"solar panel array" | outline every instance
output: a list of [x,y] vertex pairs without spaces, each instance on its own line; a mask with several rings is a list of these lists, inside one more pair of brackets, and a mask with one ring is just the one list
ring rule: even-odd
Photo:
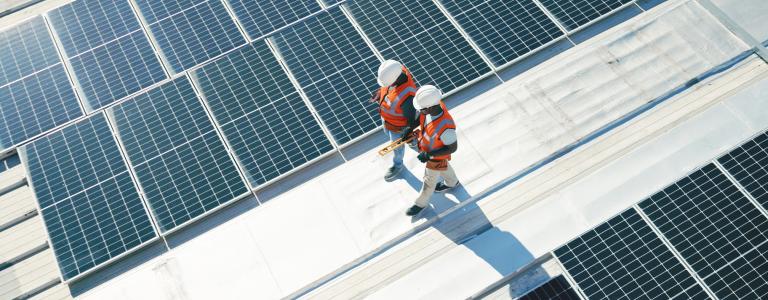
[[610,13],[626,4],[634,2],[634,0],[540,0],[541,4],[556,17],[567,30],[575,30],[584,25]]
[[[634,208],[625,212],[555,251],[565,267],[585,294],[590,298],[633,299],[654,298],[661,294],[665,298],[696,299],[709,299],[704,287],[721,299],[760,299],[768,294],[768,220],[765,203],[758,200],[764,193],[768,136],[764,133],[718,159],[726,173],[712,162],[639,203],[638,207],[651,223],[645,222]],[[661,239],[652,232],[651,226],[655,227],[670,245],[666,247]],[[704,285],[690,285],[693,273]],[[745,187],[746,195],[727,175],[732,175],[736,182]],[[680,279],[670,280],[669,272],[674,269]],[[636,287],[644,282],[653,282],[647,289]],[[690,267],[692,273],[682,270],[683,263]],[[657,259],[649,256],[660,257],[660,253],[665,253],[664,259]],[[670,251],[679,254],[679,259],[672,256]],[[627,270],[631,276],[631,282],[626,277]],[[656,284],[660,289],[649,291]]]
[[29,173],[29,179],[35,192],[54,252],[64,279],[72,278],[133,249],[149,241],[157,236],[117,146],[112,133],[103,114],[99,114],[24,146],[21,150]]
[[139,0],[77,0],[0,32],[0,148],[7,150],[23,145],[34,188],[65,278],[76,277],[177,228],[294,171],[380,127],[376,106],[366,101],[376,85],[375,74],[382,57],[404,61],[420,84],[436,84],[445,92],[453,91],[565,35],[547,13],[531,1],[347,1]]
[[557,277],[553,278],[544,284],[529,292],[522,297],[518,298],[521,300],[580,300],[580,298],[576,292],[567,281],[563,275],[558,275]]
[[118,134],[125,147],[129,159],[144,193],[162,231],[167,231],[221,205],[249,192],[208,117],[189,80],[185,77],[180,77],[175,80],[110,109],[108,112],[114,115]]

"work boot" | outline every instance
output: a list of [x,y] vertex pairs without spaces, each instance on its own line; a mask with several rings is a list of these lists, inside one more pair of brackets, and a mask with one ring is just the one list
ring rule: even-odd
[[408,209],[406,213],[407,216],[414,216],[420,213],[424,208],[416,205],[414,205]]
[[384,178],[386,181],[390,181],[394,180],[404,167],[403,165],[397,165],[389,168],[384,177]]
[[448,186],[444,183],[442,182],[438,182],[435,188],[435,192],[439,193],[443,193],[452,189],[459,185],[459,183],[458,183],[454,186]]

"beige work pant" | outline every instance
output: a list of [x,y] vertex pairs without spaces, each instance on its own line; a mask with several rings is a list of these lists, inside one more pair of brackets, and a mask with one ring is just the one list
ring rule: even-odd
[[458,185],[458,179],[449,162],[446,170],[442,171],[434,170],[427,168],[424,175],[420,196],[415,201],[415,205],[424,208],[428,206],[430,198],[434,192],[436,185],[441,177],[445,180],[445,184],[452,187]]

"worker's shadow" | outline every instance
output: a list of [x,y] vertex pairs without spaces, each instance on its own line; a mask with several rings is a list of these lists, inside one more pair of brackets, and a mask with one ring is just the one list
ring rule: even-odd
[[[493,268],[502,277],[506,276],[523,268],[535,260],[533,254],[512,234],[492,225],[488,218],[474,200],[438,220],[431,225],[457,245],[465,247]],[[421,218],[431,219],[462,202],[469,201],[472,197],[462,184],[447,193],[435,193],[430,202],[430,208],[411,220],[415,222]],[[549,275],[539,266],[526,272],[527,276],[525,282],[510,286],[510,295],[520,296],[524,292],[549,279]],[[421,189],[421,182],[416,179],[418,184],[417,188]]]

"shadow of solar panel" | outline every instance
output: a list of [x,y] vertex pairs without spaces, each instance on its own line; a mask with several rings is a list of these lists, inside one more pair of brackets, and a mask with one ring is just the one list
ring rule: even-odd
[[572,288],[563,275],[559,275],[537,288],[529,292],[525,296],[518,298],[521,300],[579,300],[580,298],[573,288]]
[[459,0],[441,0],[445,7],[496,66],[501,66],[546,44],[565,35],[555,23],[531,0],[513,0],[509,1],[501,0],[481,1]]
[[765,208],[768,209],[768,134],[764,133],[727,154],[718,159],[723,166],[748,192],[753,197]]
[[573,30],[611,12],[625,4],[632,2],[634,0],[541,0],[540,2],[562,23],[567,30]]
[[186,77],[179,78],[108,110],[114,115],[119,138],[123,142],[127,154],[148,202],[161,230],[167,231],[222,205],[249,192],[226,149],[216,133],[202,105]]
[[640,203],[640,206],[700,277],[704,278],[743,254],[768,240],[768,220],[712,163],[704,167]]
[[67,56],[74,56],[115,40],[119,38],[141,29],[140,25],[128,1],[110,1],[75,1],[54,10],[48,13],[52,25],[62,44]]
[[[698,284],[692,276],[645,222],[635,210],[630,209],[554,251],[556,255],[584,293],[590,299],[678,299],[684,294],[699,294],[694,291],[686,292]],[[691,299],[707,299],[706,294]]]
[[35,17],[35,18],[0,32],[0,87],[45,68],[60,62],[58,54],[42,17]]
[[367,102],[371,90],[377,87],[375,76],[379,61],[339,8],[334,8],[326,12],[281,31],[274,36],[275,45],[281,53],[288,67],[295,76],[309,99],[337,142],[342,144],[376,128],[380,122],[375,105]]
[[0,147],[9,148],[37,135],[74,119],[82,115],[77,99],[62,65],[58,64],[33,75],[0,88],[0,125]]
[[397,59],[408,67],[420,84],[434,84],[447,93],[491,71],[490,68],[449,20],[432,1],[418,1],[388,0],[384,1],[360,0],[347,3],[354,18],[385,58]]
[[225,52],[245,43],[245,39],[238,30],[234,22],[220,1],[210,0],[188,8],[184,10],[149,25],[150,30],[156,39],[162,53],[167,59],[175,72],[181,72]]
[[333,149],[332,145],[292,84],[266,43],[258,42],[228,54],[198,70],[194,74],[216,119],[223,129],[224,135],[232,147],[238,159],[244,167],[251,185],[257,186],[292,170]]
[[113,102],[167,78],[149,42],[141,31],[137,31],[103,46],[99,47],[70,58],[71,65],[80,86],[91,109],[98,109]]
[[157,236],[127,169],[103,114],[97,114],[86,120],[65,128],[25,146],[21,151],[29,172],[31,184],[37,198],[60,269],[64,278],[69,279],[89,270],[137,247]]
[[322,9],[316,0],[286,0],[264,1],[236,0],[230,0],[231,5],[237,17],[249,35],[253,38],[258,38],[320,10]]

